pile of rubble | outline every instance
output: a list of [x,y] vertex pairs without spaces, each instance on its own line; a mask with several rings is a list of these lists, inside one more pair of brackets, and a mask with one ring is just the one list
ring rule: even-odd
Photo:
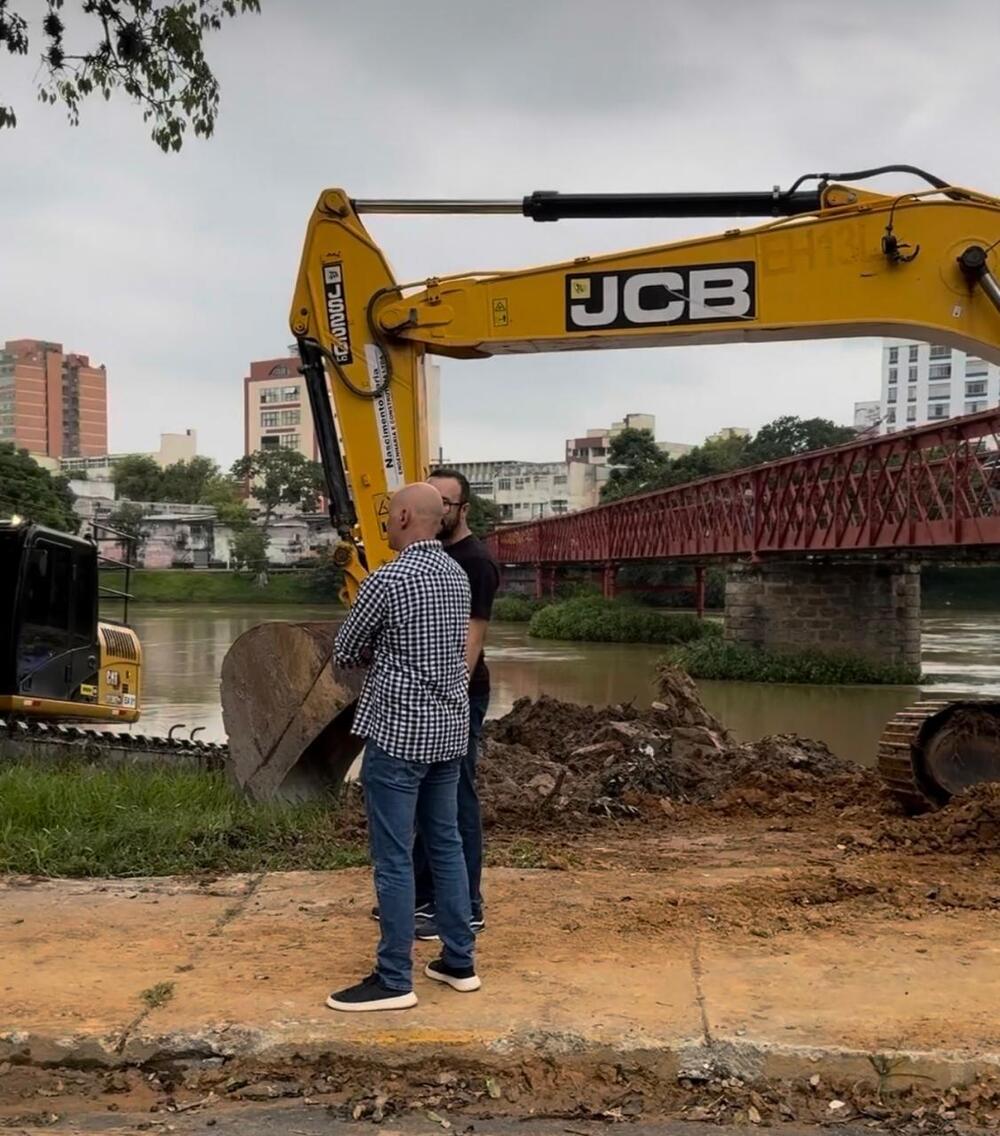
[[719,721],[706,710],[690,677],[676,668],[663,666],[659,673],[659,699],[643,711],[630,704],[598,708],[576,706],[544,696],[537,700],[519,699],[509,714],[487,726],[479,775],[485,821],[489,824],[529,823],[532,827],[674,813],[678,806],[695,805],[723,812],[798,813],[845,807],[866,794],[875,803],[882,795],[878,776],[836,756],[823,743],[790,735],[772,736],[750,744],[738,744]]

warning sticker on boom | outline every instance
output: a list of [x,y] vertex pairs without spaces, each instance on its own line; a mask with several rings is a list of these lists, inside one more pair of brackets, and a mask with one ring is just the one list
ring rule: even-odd
[[[382,456],[387,490],[392,493],[402,487],[405,479],[397,426],[391,393],[388,389],[372,402]],[[369,375],[370,389],[375,390],[385,382],[387,371],[384,355],[377,345],[365,344],[365,356]]]
[[338,364],[345,365],[352,363],[353,359],[351,350],[342,265],[338,263],[328,263],[323,266],[323,278],[329,331],[333,340],[332,353]]

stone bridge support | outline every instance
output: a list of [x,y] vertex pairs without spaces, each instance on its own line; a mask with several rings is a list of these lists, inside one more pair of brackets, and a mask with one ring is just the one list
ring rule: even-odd
[[920,566],[903,565],[767,562],[761,565],[732,567],[727,574],[725,598],[725,638],[730,641],[765,648],[792,650],[806,648],[860,653],[876,661],[920,667]]

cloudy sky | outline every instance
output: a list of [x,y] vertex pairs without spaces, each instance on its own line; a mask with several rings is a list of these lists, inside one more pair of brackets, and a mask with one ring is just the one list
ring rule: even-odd
[[[0,282],[0,337],[55,339],[109,367],[113,449],[153,449],[159,432],[196,428],[201,451],[229,463],[242,447],[242,381],[250,359],[281,355],[290,339],[286,318],[306,221],[322,188],[342,185],[354,197],[518,197],[537,188],[583,191],[768,189],[806,172],[905,162],[988,192],[1000,190],[1000,154],[993,145],[1000,6],[990,0],[842,0],[835,5],[799,0],[263,0],[263,13],[230,22],[207,46],[224,97],[216,134],[167,157],[153,145],[139,113],[123,99],[85,104],[80,127],[69,127],[61,110],[34,102],[37,60],[0,59],[0,101],[16,105],[18,129],[0,132],[0,203],[4,224]],[[851,420],[854,401],[878,396],[879,350],[874,340],[593,352],[443,363],[442,443],[452,459],[555,459],[566,437],[636,410],[657,414],[659,437],[694,443],[725,424],[755,427],[783,413]],[[369,226],[403,280],[468,269],[515,267],[671,240],[727,227],[731,222],[565,222],[542,226],[520,218],[372,218]],[[39,22],[44,0],[20,0],[12,5]]]

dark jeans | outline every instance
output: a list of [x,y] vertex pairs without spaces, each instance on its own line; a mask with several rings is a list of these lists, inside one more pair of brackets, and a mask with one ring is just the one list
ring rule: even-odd
[[[461,762],[457,797],[458,813],[458,827],[461,837],[468,879],[472,913],[473,917],[481,918],[483,905],[481,890],[483,854],[483,841],[480,804],[476,787],[476,772],[481,734],[489,703],[489,693],[470,696],[470,733],[467,753]],[[413,851],[417,906],[428,906],[437,912],[435,885],[424,844],[418,832]]]
[[421,835],[435,884],[437,927],[443,944],[442,957],[449,966],[473,967],[474,936],[471,931],[468,883],[457,822],[457,789],[460,759],[429,763],[405,761],[391,756],[370,740],[364,750],[362,777],[369,829],[369,840],[380,913],[381,936],[377,956],[377,971],[385,986],[391,990],[411,991],[415,901],[412,851],[414,827]]

